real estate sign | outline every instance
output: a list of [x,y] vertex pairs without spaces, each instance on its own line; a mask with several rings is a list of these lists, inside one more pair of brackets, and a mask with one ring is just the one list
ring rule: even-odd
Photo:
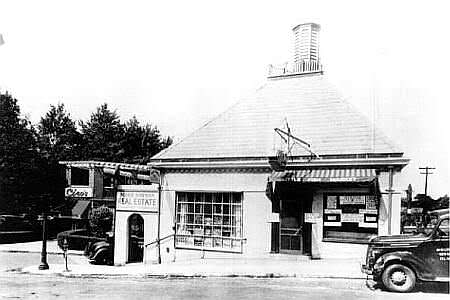
[[149,212],[158,212],[159,202],[159,190],[152,185],[148,186],[123,186],[123,189],[118,189],[116,200],[116,207],[117,211],[126,211]]

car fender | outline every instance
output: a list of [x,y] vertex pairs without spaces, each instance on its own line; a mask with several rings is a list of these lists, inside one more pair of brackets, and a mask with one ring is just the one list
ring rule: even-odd
[[426,279],[432,276],[432,271],[428,265],[422,260],[409,251],[397,251],[393,252],[387,253],[378,258],[374,266],[374,273],[379,277],[387,266],[396,263],[402,264],[412,268],[416,275],[420,279]]
[[111,250],[111,244],[105,241],[98,241],[100,242],[96,242],[91,245],[89,251],[89,255],[90,259],[94,259],[102,252],[110,252]]

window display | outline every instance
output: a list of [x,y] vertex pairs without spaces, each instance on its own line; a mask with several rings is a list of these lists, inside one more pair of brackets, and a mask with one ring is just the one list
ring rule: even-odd
[[359,194],[326,194],[324,197],[324,224],[323,237],[324,241],[361,242],[367,242],[372,236],[377,234],[378,230],[378,200],[375,195]]
[[176,192],[176,247],[183,248],[225,251],[234,252],[242,252],[242,194],[234,192],[219,192],[215,193],[209,192]]

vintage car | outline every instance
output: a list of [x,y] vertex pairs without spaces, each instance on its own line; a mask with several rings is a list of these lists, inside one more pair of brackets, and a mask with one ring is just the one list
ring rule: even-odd
[[87,257],[89,262],[93,264],[104,264],[111,265],[113,262],[113,232],[108,232],[106,237],[103,238],[91,236],[86,229],[78,229],[76,230],[71,230],[62,232],[57,235],[58,246],[64,250],[64,246],[66,246],[68,250],[84,250],[84,253]]
[[441,215],[434,229],[428,234],[381,236],[373,238],[369,243],[367,251],[365,264],[362,267],[362,271],[372,277],[377,282],[381,283],[386,289],[396,292],[408,292],[414,289],[417,281],[438,281],[449,282],[449,214]]

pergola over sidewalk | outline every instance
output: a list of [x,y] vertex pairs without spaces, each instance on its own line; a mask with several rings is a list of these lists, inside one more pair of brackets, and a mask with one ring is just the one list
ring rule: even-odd
[[[89,207],[93,208],[99,205],[105,205],[111,208],[115,207],[115,188],[120,184],[141,184],[160,183],[160,171],[147,165],[111,162],[93,161],[60,161],[59,164],[65,166],[66,170],[66,176],[67,186],[65,190],[65,195],[66,199],[70,199],[77,200],[74,209],[72,209],[72,215],[84,215]],[[74,184],[72,172],[74,168],[88,171],[88,179],[85,184]],[[109,178],[109,182],[104,179]]]

